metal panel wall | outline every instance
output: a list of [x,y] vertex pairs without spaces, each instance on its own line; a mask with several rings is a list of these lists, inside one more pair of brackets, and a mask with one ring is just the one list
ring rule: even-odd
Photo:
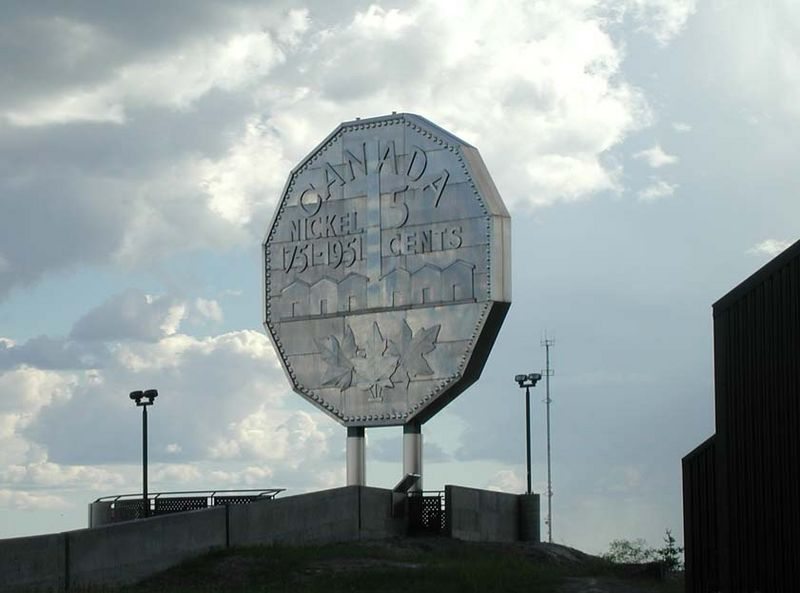
[[723,592],[775,592],[795,590],[800,569],[800,335],[800,243],[797,243],[714,305],[717,478],[717,499],[719,518],[720,585]]
[[713,593],[719,590],[717,530],[716,479],[716,456],[715,437],[712,436],[683,458],[683,486],[686,593]]

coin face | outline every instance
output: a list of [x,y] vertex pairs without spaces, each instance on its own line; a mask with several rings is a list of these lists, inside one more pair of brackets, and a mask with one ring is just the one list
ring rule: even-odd
[[342,123],[291,172],[264,242],[264,323],[295,391],[346,426],[400,425],[411,421],[424,422],[478,378],[510,303],[510,218],[477,150],[424,118],[410,113]]

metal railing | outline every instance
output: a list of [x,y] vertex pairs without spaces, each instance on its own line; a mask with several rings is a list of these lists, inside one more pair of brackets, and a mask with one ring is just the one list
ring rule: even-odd
[[[154,493],[148,495],[147,501],[148,507],[148,516],[160,515],[202,509],[217,506],[246,504],[263,500],[270,500],[286,489],[242,489],[205,491],[178,491]],[[96,499],[94,503],[110,502],[110,522],[117,522],[145,518],[143,499],[141,493],[132,493],[106,496]]]
[[443,491],[413,491],[408,493],[408,529],[409,535],[437,535],[446,533],[445,495]]

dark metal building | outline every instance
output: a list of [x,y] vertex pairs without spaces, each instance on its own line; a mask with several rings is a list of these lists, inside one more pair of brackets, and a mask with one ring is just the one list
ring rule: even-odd
[[713,305],[714,335],[716,434],[683,458],[683,481],[687,593],[778,593],[798,590],[800,574],[800,242],[797,242]]
[[683,459],[683,495],[685,534],[685,561],[687,580],[687,593],[704,592],[715,592],[719,590],[717,529],[716,495],[717,497],[715,466],[716,458],[715,437],[711,436]]

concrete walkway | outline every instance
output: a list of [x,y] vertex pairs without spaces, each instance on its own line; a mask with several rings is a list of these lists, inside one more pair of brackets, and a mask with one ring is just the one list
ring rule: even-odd
[[612,578],[575,577],[573,578],[568,578],[566,584],[560,589],[558,593],[653,593],[658,590],[644,583],[640,584],[620,581]]

